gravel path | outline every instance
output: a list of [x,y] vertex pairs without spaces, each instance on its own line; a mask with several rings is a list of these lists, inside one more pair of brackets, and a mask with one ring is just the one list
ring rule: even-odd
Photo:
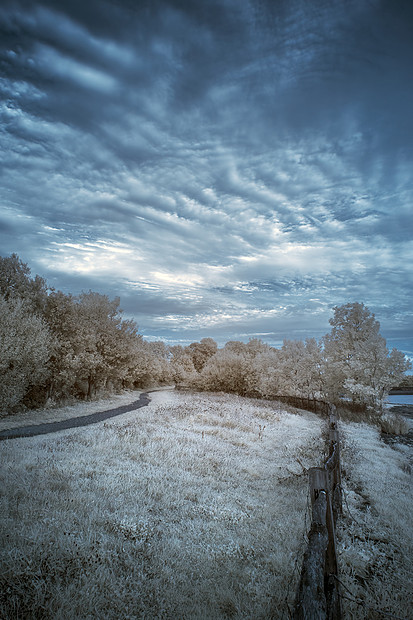
[[67,419],[65,420],[33,425],[0,431],[0,440],[34,436],[52,433],[57,431],[90,425],[140,408],[148,405],[151,400],[148,393],[142,393],[139,399],[129,404],[105,411],[95,413],[85,416]]

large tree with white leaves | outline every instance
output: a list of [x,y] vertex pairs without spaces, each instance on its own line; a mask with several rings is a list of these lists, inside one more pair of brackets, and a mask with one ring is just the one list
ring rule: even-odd
[[24,400],[31,389],[42,385],[49,375],[48,363],[51,344],[51,333],[42,319],[34,314],[25,304],[22,299],[12,298],[6,300],[4,296],[0,295],[0,411],[9,411]]
[[31,276],[31,270],[28,265],[21,260],[16,253],[6,257],[0,257],[0,294],[7,300],[23,299],[25,307],[36,313],[41,315],[44,311],[48,289],[46,282],[43,278],[37,275],[33,279]]
[[331,332],[324,337],[324,392],[328,400],[336,401],[343,397],[350,399],[353,403],[371,407],[381,407],[391,387],[399,383],[410,366],[403,353],[395,349],[390,352],[387,348],[385,339],[380,334],[380,324],[376,319],[374,314],[362,303],[356,302],[334,307],[334,315],[330,322],[332,328]]

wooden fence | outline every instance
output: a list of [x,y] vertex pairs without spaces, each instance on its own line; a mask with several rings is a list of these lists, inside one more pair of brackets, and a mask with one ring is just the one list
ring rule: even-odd
[[323,401],[308,397],[307,398],[303,397],[287,395],[275,395],[274,399],[286,404],[288,404],[296,408],[299,408],[318,413],[329,414],[331,405]]
[[340,456],[340,448],[336,409],[334,405],[329,405],[329,417],[328,456],[321,467],[314,467],[309,470],[309,479],[312,513],[312,520],[310,530],[308,534],[308,544],[304,555],[299,586],[297,592],[293,616],[294,620],[339,620],[341,616],[341,610],[338,585],[335,530],[337,518],[342,508]]

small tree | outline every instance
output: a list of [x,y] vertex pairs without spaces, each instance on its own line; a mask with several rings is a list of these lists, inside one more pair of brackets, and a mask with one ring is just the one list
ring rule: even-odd
[[195,380],[197,386],[201,389],[219,391],[224,391],[244,395],[249,395],[258,394],[258,378],[257,369],[255,362],[256,357],[268,349],[268,345],[266,345],[257,339],[252,339],[247,344],[237,341],[231,341],[227,343],[224,348],[219,350],[211,357],[210,357],[200,373],[199,378]]
[[314,338],[304,341],[295,341],[285,340],[279,354],[279,359],[278,372],[279,376],[278,383],[282,394],[301,397],[301,398],[314,399],[320,396],[321,384],[321,372],[322,352],[321,347]]
[[168,383],[172,380],[169,359],[169,349],[162,341],[149,342],[142,339],[138,345],[135,352],[134,366],[131,370],[131,375],[133,378],[133,383],[135,387],[148,387],[160,383]]
[[256,390],[263,398],[271,398],[282,394],[280,366],[280,351],[272,347],[268,347],[268,349],[259,353],[254,359],[253,366],[256,379]]
[[195,386],[199,389],[209,391],[221,391],[243,395],[247,394],[248,359],[244,355],[228,348],[217,350],[217,353],[209,359],[202,369],[199,375],[195,380]]
[[197,372],[201,371],[207,362],[209,358],[213,356],[217,351],[217,343],[211,338],[204,338],[199,342],[195,342],[190,344],[188,348],[190,354],[195,368]]
[[170,347],[170,351],[171,357],[170,361],[171,377],[174,382],[178,385],[186,382],[190,382],[194,379],[196,372],[191,355],[187,348],[180,345],[175,345]]

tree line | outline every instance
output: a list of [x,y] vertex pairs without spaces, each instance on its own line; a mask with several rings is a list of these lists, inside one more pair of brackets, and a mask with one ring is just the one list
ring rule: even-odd
[[368,308],[358,302],[335,307],[330,332],[319,341],[313,338],[302,341],[285,340],[281,348],[277,349],[257,339],[248,342],[230,341],[221,349],[212,338],[205,338],[188,346],[168,346],[161,342],[149,342],[144,340],[135,321],[123,318],[119,299],[89,291],[76,296],[51,289],[41,276],[31,277],[31,269],[15,254],[0,259],[0,411],[12,412],[18,408],[42,406],[48,402],[56,403],[72,398],[94,398],[97,394],[169,383],[182,384],[197,390],[220,391],[269,398],[289,396],[338,402],[344,398],[362,407],[381,407],[389,390],[400,383],[411,366],[402,352],[395,349],[389,351],[379,331],[380,325]]
[[[204,360],[202,367],[187,375],[188,384],[199,390],[231,392],[246,396],[255,396],[263,398],[294,397],[307,401],[319,400],[337,404],[348,403],[359,409],[382,409],[387,396],[392,387],[399,385],[405,378],[405,372],[412,367],[404,354],[396,349],[388,350],[385,339],[379,333],[380,325],[371,312],[363,304],[355,302],[334,308],[334,315],[330,322],[332,330],[321,339],[309,338],[304,341],[285,340],[279,350],[253,338],[247,344],[237,341],[229,342],[221,349],[212,352],[212,345],[205,340],[200,343],[211,355]],[[189,368],[190,360],[185,360],[185,367]],[[185,359],[185,351],[181,351],[181,357]]]

